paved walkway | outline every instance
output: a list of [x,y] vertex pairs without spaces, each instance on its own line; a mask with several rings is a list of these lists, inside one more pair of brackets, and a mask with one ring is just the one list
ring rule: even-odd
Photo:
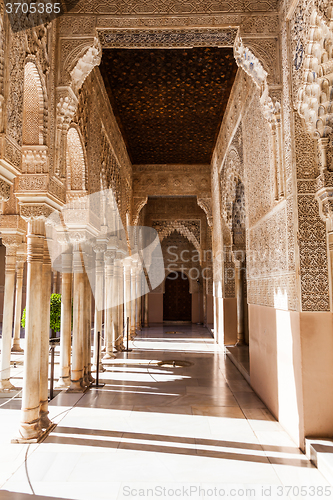
[[[59,425],[43,443],[36,445],[11,445],[10,440],[15,434],[19,419],[19,401],[13,401],[0,408],[0,489],[15,492],[40,495],[54,498],[75,499],[172,498],[300,498],[314,498],[333,496],[333,489],[314,466],[308,461],[274,419],[232,363],[214,343],[209,332],[205,328],[196,325],[144,329],[132,345],[133,351],[109,363],[101,377],[106,386],[99,389],[91,389],[84,395],[62,393],[54,399],[51,406],[51,416]],[[190,366],[175,366],[171,363],[160,366],[158,361],[183,361]],[[11,494],[8,498],[22,498]],[[5,493],[0,491],[0,500]]]

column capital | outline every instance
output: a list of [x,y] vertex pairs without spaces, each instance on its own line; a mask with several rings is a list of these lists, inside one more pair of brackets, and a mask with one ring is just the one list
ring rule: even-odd
[[31,222],[35,220],[45,221],[55,210],[46,203],[20,203],[20,214],[23,219],[28,222]]
[[2,238],[2,242],[3,244],[6,248],[6,255],[16,255],[18,247],[22,244],[22,236],[18,235],[10,234],[12,235],[4,235],[3,233]]
[[2,179],[0,179],[0,200],[1,202],[5,202],[9,200],[10,196],[10,185]]
[[105,257],[106,266],[107,265],[112,265],[114,262],[116,258],[117,252],[114,250],[107,250],[104,255]]

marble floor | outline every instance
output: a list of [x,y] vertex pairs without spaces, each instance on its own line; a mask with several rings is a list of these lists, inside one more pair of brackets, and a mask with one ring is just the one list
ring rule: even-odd
[[91,389],[84,394],[61,393],[50,403],[50,416],[58,425],[43,443],[31,445],[10,444],[10,439],[15,436],[20,416],[20,399],[10,401],[0,400],[0,499],[56,498],[75,499],[171,498],[177,496],[183,498],[229,497],[242,498],[295,498],[301,496],[316,498],[333,494],[332,487],[299,450],[255,394],[232,362],[214,342],[209,331],[200,325],[145,328],[131,344],[132,352],[120,356],[104,365],[106,370],[99,376],[105,387]]

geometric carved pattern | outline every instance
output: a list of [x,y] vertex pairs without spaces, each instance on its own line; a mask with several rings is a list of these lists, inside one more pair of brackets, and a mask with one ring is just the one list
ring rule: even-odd
[[199,47],[190,49],[104,49],[102,63],[100,68],[111,103],[124,137],[133,164],[187,164],[210,163],[217,135],[237,69],[231,48]]
[[200,30],[196,29],[190,30],[174,30],[170,31],[164,30],[152,31],[154,30],[130,31],[118,31],[104,32],[98,31],[103,48],[157,48],[186,47],[190,48],[197,47],[232,47],[238,30],[234,28],[228,28],[226,29],[218,29]]
[[28,145],[38,145],[43,144],[43,133],[44,111],[44,101],[42,87],[40,78],[35,64],[29,62],[25,65],[24,84],[24,93],[23,116],[23,144]]
[[77,190],[81,191],[85,190],[86,186],[86,173],[85,162],[82,144],[80,137],[76,128],[72,127],[68,130],[67,137],[67,182],[68,190]]
[[186,237],[194,246],[200,254],[200,220],[163,220],[156,220],[152,222],[152,226],[158,233],[161,241],[175,231]]

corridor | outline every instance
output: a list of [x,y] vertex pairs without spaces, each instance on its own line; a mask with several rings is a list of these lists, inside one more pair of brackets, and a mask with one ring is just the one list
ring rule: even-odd
[[101,388],[92,388],[84,394],[61,393],[50,403],[50,417],[58,425],[42,444],[8,444],[17,427],[20,415],[19,406],[12,403],[0,407],[0,413],[3,424],[0,436],[0,489],[14,492],[19,492],[41,496],[68,499],[99,499],[191,497],[196,498],[231,496],[238,498],[297,498],[302,485],[308,495],[317,498],[324,491],[331,491],[331,487],[317,469],[309,462],[275,420],[219,346],[215,343],[207,329],[197,325],[173,325],[143,329],[131,344],[132,352],[124,353],[105,363],[100,382],[106,384]]

